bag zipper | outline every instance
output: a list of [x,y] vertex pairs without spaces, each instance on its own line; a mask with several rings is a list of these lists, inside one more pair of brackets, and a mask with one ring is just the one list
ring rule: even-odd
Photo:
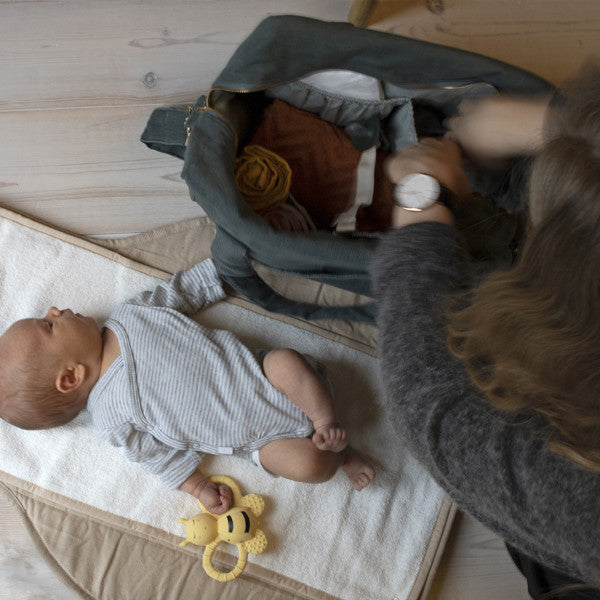
[[[191,131],[191,126],[189,123],[191,116],[194,110],[198,115],[206,110],[213,110],[223,118],[223,115],[210,106],[210,97],[213,91],[221,91],[231,93],[244,94],[260,92],[272,88],[288,84],[302,78],[300,77],[294,79],[276,83],[269,85],[250,89],[248,88],[240,88],[234,89],[222,87],[212,87],[206,95],[206,106],[202,107],[197,107],[194,109],[194,105],[189,105],[187,115],[184,120],[184,126],[186,130],[186,138],[183,146],[187,147]],[[421,86],[413,89],[430,90],[436,89],[443,90],[454,90],[463,89],[483,83],[478,81],[459,85],[446,85],[438,86],[434,85],[426,86]],[[406,89],[412,89],[406,86]]]

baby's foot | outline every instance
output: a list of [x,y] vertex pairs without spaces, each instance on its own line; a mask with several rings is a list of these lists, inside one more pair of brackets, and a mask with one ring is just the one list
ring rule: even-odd
[[329,423],[318,427],[317,427],[312,437],[312,441],[319,450],[336,452],[341,452],[347,445],[347,439],[346,431],[337,423]]
[[368,462],[356,451],[349,447],[346,450],[346,460],[341,468],[352,484],[355,490],[360,491],[370,483],[375,476],[375,471],[372,465]]

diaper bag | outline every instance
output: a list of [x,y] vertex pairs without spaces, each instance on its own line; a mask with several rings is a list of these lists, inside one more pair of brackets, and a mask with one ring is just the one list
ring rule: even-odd
[[[266,18],[240,45],[213,84],[209,93],[200,95],[195,104],[186,109],[166,107],[153,110],[141,139],[149,147],[184,159],[182,174],[191,196],[217,225],[212,253],[221,277],[234,289],[267,310],[312,320],[330,318],[372,322],[376,313],[370,290],[369,266],[382,231],[343,230],[327,225],[300,231],[288,231],[275,228],[246,202],[235,182],[236,160],[269,106],[282,102],[340,128],[361,153],[373,148],[393,153],[413,144],[423,135],[444,135],[444,119],[455,114],[462,99],[492,94],[532,94],[553,92],[552,85],[537,76],[494,59],[449,47],[335,22],[326,22],[304,17],[284,15]],[[326,305],[289,298],[272,288],[258,272],[262,268],[342,288],[366,299],[349,305]],[[333,91],[314,83],[315,76],[328,83],[328,74],[360,74],[378,81],[380,95],[376,98]],[[499,204],[506,203],[514,164],[499,173],[469,172],[474,191]],[[313,198],[316,204],[326,204],[329,198]]]

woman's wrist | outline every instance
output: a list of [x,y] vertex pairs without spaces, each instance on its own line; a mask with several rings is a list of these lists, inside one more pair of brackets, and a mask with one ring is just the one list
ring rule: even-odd
[[425,222],[437,222],[449,225],[454,225],[454,216],[450,209],[441,203],[437,202],[424,209],[420,210],[413,210],[402,207],[399,205],[395,205],[392,210],[392,228],[399,228],[407,225]]

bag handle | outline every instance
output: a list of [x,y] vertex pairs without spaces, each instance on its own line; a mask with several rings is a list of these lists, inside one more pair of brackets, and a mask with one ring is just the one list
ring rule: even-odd
[[376,302],[355,306],[322,306],[314,304],[293,301],[281,295],[274,290],[254,272],[246,277],[233,277],[222,275],[223,280],[240,293],[262,308],[271,312],[280,313],[307,320],[340,319],[349,321],[374,323],[376,318]]
[[295,301],[281,295],[262,279],[253,267],[250,260],[246,246],[231,236],[224,230],[217,226],[217,232],[211,248],[214,260],[221,278],[235,290],[262,308],[271,312],[289,315],[307,320],[336,319],[374,323],[377,314],[375,302],[360,305],[326,306],[305,302]]

